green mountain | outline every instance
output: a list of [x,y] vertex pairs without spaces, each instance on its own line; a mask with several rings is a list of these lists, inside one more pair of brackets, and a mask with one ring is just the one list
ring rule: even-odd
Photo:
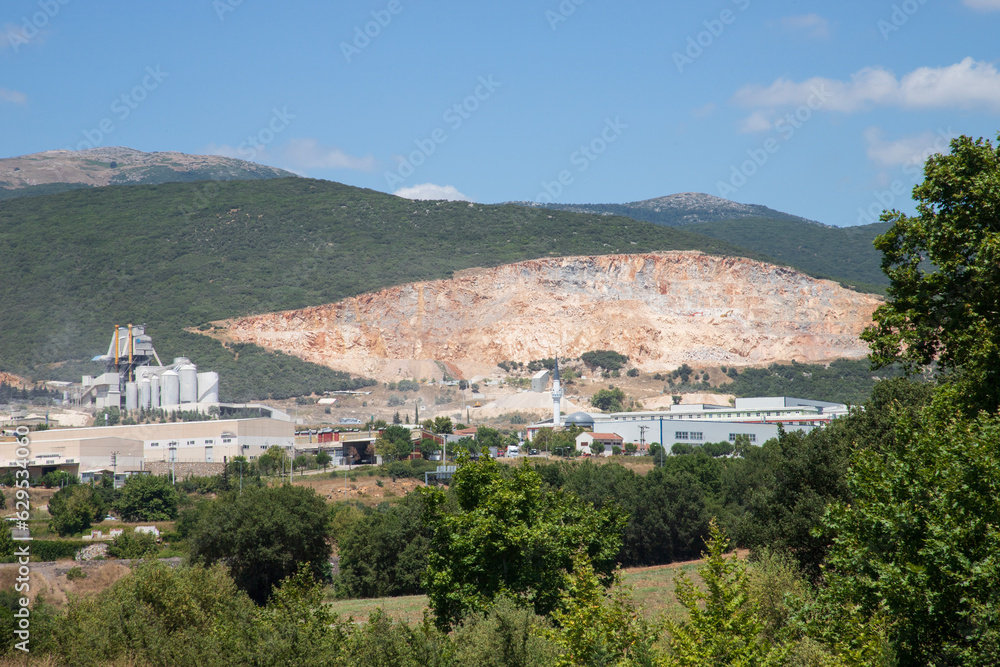
[[186,355],[203,368],[219,371],[223,400],[292,396],[350,381],[342,374],[244,344],[226,348],[213,339],[183,330],[223,318],[321,304],[395,284],[448,277],[453,271],[541,257],[667,250],[701,250],[708,253],[768,258],[689,231],[619,217],[571,213],[506,205],[414,201],[335,183],[301,178],[102,187],[0,202],[0,310],[5,316],[0,332],[0,369],[40,377],[76,380],[93,355],[105,353],[113,324],[145,323],[162,359]]
[[891,226],[886,223],[844,228],[834,227],[758,205],[747,205],[700,193],[683,193],[624,204],[541,204],[536,206],[557,210],[624,216],[660,225],[679,227],[766,255],[815,276],[832,279],[861,291],[883,293],[888,282],[881,270],[881,254],[873,246],[875,237],[884,233]]
[[875,237],[883,234],[891,227],[891,223],[877,223],[861,226],[838,228],[778,219],[745,218],[689,225],[685,229],[773,257],[781,263],[788,264],[814,276],[833,279],[859,291],[883,293],[888,280],[881,270],[882,255],[873,245]]
[[147,153],[124,147],[103,147],[77,151],[57,150],[10,158],[0,159],[0,200],[50,194],[76,189],[119,184],[156,184],[170,182],[189,182],[211,180],[253,180],[295,176],[291,172],[242,160],[212,155],[192,155],[174,152],[161,152]]

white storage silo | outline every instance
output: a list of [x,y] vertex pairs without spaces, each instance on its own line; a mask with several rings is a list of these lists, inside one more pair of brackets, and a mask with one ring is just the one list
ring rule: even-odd
[[189,403],[197,403],[198,397],[197,368],[191,364],[184,364],[177,368],[177,373],[179,377],[179,399],[182,404]]
[[203,372],[197,374],[198,394],[198,403],[219,403],[219,375],[215,372]]
[[138,386],[136,382],[127,382],[125,396],[126,396],[125,409],[129,411],[133,411],[138,409]]
[[149,409],[151,406],[151,383],[149,377],[142,377],[138,383],[138,397],[139,407],[142,409]]
[[172,408],[176,407],[180,404],[179,381],[178,373],[172,370],[168,370],[163,373],[161,377],[161,407],[166,408]]
[[157,374],[150,377],[150,406],[152,409],[156,409],[160,407],[160,378]]

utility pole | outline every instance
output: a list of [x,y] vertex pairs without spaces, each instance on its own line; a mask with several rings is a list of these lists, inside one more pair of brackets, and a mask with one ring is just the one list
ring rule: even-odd
[[649,426],[645,425],[639,425],[640,435],[640,449],[644,449],[645,440],[644,435]]

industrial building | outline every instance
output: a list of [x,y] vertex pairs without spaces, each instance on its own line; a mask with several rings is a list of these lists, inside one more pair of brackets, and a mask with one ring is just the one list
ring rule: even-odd
[[162,409],[169,411],[184,409],[205,412],[210,406],[219,404],[219,375],[214,372],[200,372],[188,358],[176,357],[171,364],[164,366],[154,348],[150,337],[145,332],[145,325],[115,326],[107,354],[94,357],[92,361],[105,362],[106,372],[98,376],[83,376],[78,401],[81,405],[99,408],[117,407],[123,410]]
[[[144,470],[154,463],[219,463],[237,456],[245,456],[249,460],[255,459],[274,445],[292,452],[295,444],[294,426],[291,421],[267,418],[252,418],[158,423],[44,430],[30,433],[30,469],[33,476],[61,469],[75,475],[94,470],[135,471]],[[17,442],[0,442],[0,468],[10,468],[15,465]]]
[[[621,437],[623,441],[637,444],[641,450],[653,442],[664,444],[668,451],[674,443],[697,444],[712,442],[735,441],[738,435],[746,435],[751,443],[759,445],[769,439],[777,437],[779,424],[786,430],[808,431],[827,425],[832,419],[848,414],[848,407],[843,404],[788,397],[735,398],[735,405],[688,404],[671,406],[667,410],[612,413],[608,414],[579,412],[565,418],[565,426],[576,425],[587,431],[615,434]],[[553,428],[553,419],[528,425],[527,436],[529,440],[542,428]]]

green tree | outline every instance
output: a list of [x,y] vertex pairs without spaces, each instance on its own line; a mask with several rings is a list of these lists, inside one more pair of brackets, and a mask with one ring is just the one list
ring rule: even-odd
[[423,592],[421,578],[426,568],[430,531],[421,523],[425,508],[422,496],[410,493],[398,503],[380,505],[374,512],[356,519],[338,544],[340,559],[340,573],[336,580],[337,594],[342,597],[363,598],[419,594]]
[[997,665],[1000,661],[1000,560],[997,556],[1000,538],[1000,415],[983,414],[971,420],[956,414],[957,389],[944,390],[933,405],[916,418],[900,413],[896,438],[880,449],[863,449],[855,455],[847,477],[852,499],[834,506],[827,521],[836,536],[829,561],[828,581],[846,605],[858,605],[870,615],[882,611],[892,621],[888,632],[901,665]]
[[728,542],[713,521],[707,546],[706,563],[698,570],[706,589],[698,588],[681,570],[676,579],[676,594],[679,601],[688,611],[688,620],[680,622],[667,621],[671,657],[667,664],[682,667],[730,666],[749,667],[781,665],[787,652],[785,647],[771,644],[762,635],[766,625],[758,612],[758,603],[750,597],[749,582],[745,567],[734,554],[728,558],[724,556]]
[[621,369],[627,363],[629,358],[625,355],[609,350],[597,350],[583,353],[579,358],[591,368],[602,368],[608,371],[613,371]]
[[462,460],[451,484],[460,507],[454,512],[446,510],[444,491],[422,488],[428,503],[427,521],[433,533],[425,580],[430,606],[440,627],[449,627],[471,612],[486,610],[499,594],[520,597],[539,614],[547,615],[560,604],[560,596],[568,585],[575,555],[581,552],[589,558],[605,586],[611,583],[624,517],[607,509],[598,510],[565,492],[543,490],[539,474],[526,463],[512,470],[489,459],[477,463]]
[[49,501],[48,508],[51,516],[50,527],[62,536],[75,534],[87,529],[95,522],[100,521],[108,509],[90,486],[76,485],[70,485],[57,492]]
[[65,662],[80,665],[125,664],[132,662],[159,666],[253,664],[261,647],[257,636],[254,605],[233,583],[223,568],[173,567],[156,561],[146,563],[96,596],[72,601],[56,630],[56,646]]
[[624,392],[620,388],[612,387],[606,389],[602,389],[595,393],[590,399],[591,405],[605,412],[615,412],[623,410],[625,402],[627,398]]
[[314,576],[321,577],[329,558],[327,510],[324,501],[312,488],[284,486],[245,490],[243,494],[225,496],[215,501],[204,510],[191,539],[191,556],[193,561],[208,564],[225,563],[238,586],[260,605],[269,597],[273,586],[296,571],[300,563],[309,563]]
[[124,486],[120,489],[114,504],[114,509],[123,521],[163,521],[175,519],[178,514],[179,494],[167,477],[152,475],[133,475],[128,478]]
[[556,626],[543,633],[553,640],[559,653],[558,658],[552,663],[558,667],[576,667],[582,665],[621,666],[661,664],[662,656],[654,646],[658,629],[645,621],[616,576],[614,587],[609,591],[586,558],[578,557],[574,562],[572,583],[563,594],[562,605],[551,614]]
[[386,426],[375,442],[376,451],[388,462],[407,457],[413,450],[412,434],[409,428],[399,425]]
[[880,367],[900,360],[909,372],[936,362],[941,371],[962,385],[963,406],[974,413],[977,409],[995,410],[1000,403],[1000,315],[995,296],[1000,286],[1000,228],[996,223],[1000,202],[1000,149],[987,140],[962,136],[952,140],[949,155],[932,155],[924,165],[924,181],[913,189],[918,215],[911,217],[897,211],[883,213],[881,220],[894,223],[888,232],[876,239],[876,247],[883,252],[882,269],[889,279],[888,301],[874,312],[875,324],[861,335],[871,345],[873,366]]
[[453,423],[449,416],[439,416],[434,418],[432,430],[435,434],[449,434],[453,433]]
[[11,562],[14,556],[15,546],[13,539],[11,528],[8,521],[2,521],[0,524],[0,562],[4,563]]
[[325,450],[320,450],[316,456],[316,461],[317,465],[322,466],[324,472],[332,461],[332,456]]
[[149,533],[140,533],[133,530],[126,530],[116,537],[108,546],[108,555],[114,558],[134,559],[141,558],[156,551],[156,539]]

